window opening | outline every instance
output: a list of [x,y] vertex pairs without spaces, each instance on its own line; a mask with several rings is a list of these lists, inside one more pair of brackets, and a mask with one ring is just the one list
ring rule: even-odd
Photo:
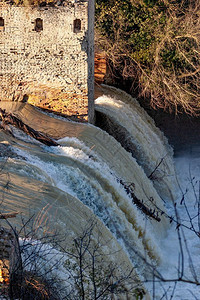
[[75,19],[74,22],[74,33],[77,33],[81,31],[81,20],[79,19]]
[[42,31],[43,29],[43,20],[39,18],[38,17],[35,21],[35,25],[34,30],[38,32]]
[[4,20],[1,16],[0,19],[0,29],[4,29]]

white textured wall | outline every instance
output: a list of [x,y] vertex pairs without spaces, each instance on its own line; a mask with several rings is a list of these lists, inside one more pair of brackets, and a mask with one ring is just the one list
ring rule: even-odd
[[[88,98],[88,85],[89,87],[90,102],[93,101],[93,82],[94,78],[92,68],[89,72],[90,76],[88,76],[88,64],[94,66],[93,49],[93,33],[94,21],[93,17],[94,11],[89,10],[90,26],[88,31],[88,1],[82,2],[72,3],[64,7],[46,7],[40,8],[22,7],[18,7],[6,5],[0,6],[0,17],[4,18],[5,25],[4,30],[0,30],[0,59],[1,99],[4,100],[12,99],[21,101],[26,93],[30,97],[35,94],[38,97],[32,97],[32,102],[37,105],[44,102],[49,103],[49,98],[62,98],[67,113],[72,114],[87,114]],[[43,31],[39,32],[34,31],[34,22],[37,17],[43,19]],[[81,19],[82,25],[81,33],[73,33],[73,23],[76,18]],[[94,0],[90,0],[89,5],[94,4]],[[91,109],[94,109],[92,104],[90,104]]]

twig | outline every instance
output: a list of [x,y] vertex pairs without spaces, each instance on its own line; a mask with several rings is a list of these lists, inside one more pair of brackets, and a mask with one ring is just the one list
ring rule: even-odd
[[13,213],[2,213],[4,214],[0,213],[0,219],[5,219],[12,218],[16,217],[19,213],[20,212],[17,212]]

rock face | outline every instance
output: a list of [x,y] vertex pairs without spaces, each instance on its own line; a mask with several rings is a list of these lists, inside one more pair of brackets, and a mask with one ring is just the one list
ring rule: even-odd
[[106,55],[106,53],[98,51],[95,54],[95,59],[94,64],[95,68],[94,72],[95,78],[95,82],[99,83],[103,83],[106,75],[107,73]]
[[93,121],[94,109],[94,83],[94,43],[93,39],[94,35],[94,0],[87,1],[77,1],[74,3],[70,1],[65,6],[49,7],[21,7],[10,5],[0,2],[0,92],[0,100],[29,102],[34,105],[64,113],[70,116],[74,115],[81,119]]
[[9,270],[10,266],[11,254],[13,252],[14,236],[12,232],[2,227],[0,227],[0,289],[2,289],[2,285],[7,284],[9,280],[9,276],[10,274]]

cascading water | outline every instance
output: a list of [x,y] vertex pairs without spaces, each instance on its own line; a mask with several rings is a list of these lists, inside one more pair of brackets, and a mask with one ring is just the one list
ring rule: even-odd
[[[109,169],[91,150],[89,156],[86,153],[91,149],[89,149],[81,143],[77,143],[77,139],[68,139],[68,143],[71,143],[75,145],[82,146],[82,150],[66,146],[66,139],[63,140],[65,145],[58,148],[51,147],[49,150],[46,146],[41,153],[35,150],[29,150],[23,147],[13,147],[12,150],[21,158],[14,161],[7,160],[6,171],[13,174],[24,175],[31,177],[42,182],[48,182],[80,200],[86,205],[100,218],[126,250],[133,259],[135,252],[132,252],[132,248],[144,255],[144,247],[154,259],[159,260],[158,249],[158,245],[155,241],[155,237],[149,232],[153,231],[153,225],[150,221],[147,226],[146,222],[137,210],[123,188],[117,181],[116,177],[110,173]],[[24,165],[23,157],[26,161],[26,165]],[[157,230],[157,235],[162,232]],[[143,238],[137,238],[143,235]],[[139,263],[135,261],[136,266]]]
[[102,127],[117,139],[122,144],[124,148],[128,150],[143,168],[147,176],[153,181],[156,188],[163,199],[176,199],[175,191],[174,180],[175,172],[172,157],[173,153],[172,149],[169,145],[166,138],[160,130],[156,127],[154,122],[140,106],[136,99],[133,98],[126,93],[113,87],[103,86],[102,91],[103,96],[99,97],[95,102],[95,109],[101,113],[99,123],[100,127]]
[[[1,106],[14,113],[29,125],[58,139],[60,146],[56,147],[42,146],[19,131],[13,130],[15,138],[9,137],[4,133],[0,132],[0,148],[2,152],[1,163],[4,167],[0,179],[4,210],[18,210],[28,217],[33,213],[37,214],[48,207],[47,216],[50,223],[45,223],[47,227],[51,224],[60,231],[66,232],[69,237],[77,234],[86,219],[97,218],[105,239],[113,236],[112,249],[122,249],[117,258],[121,263],[125,262],[130,268],[134,266],[141,279],[153,279],[149,273],[148,262],[154,266],[160,264],[159,271],[165,270],[166,249],[171,249],[166,244],[168,231],[171,235],[170,221],[165,216],[167,212],[165,207],[154,186],[158,189],[159,194],[165,199],[166,205],[170,210],[173,205],[169,198],[176,200],[176,194],[174,181],[175,175],[172,157],[172,151],[162,133],[156,128],[154,123],[132,98],[119,90],[103,87],[107,94],[96,100],[97,109],[105,115],[125,138],[125,144],[129,144],[132,154],[128,153],[116,140],[105,132],[91,125],[74,123],[48,116],[28,105],[12,103],[2,103]],[[161,218],[160,222],[144,213],[134,202],[131,193],[127,194],[126,186],[131,186],[134,194],[147,209],[154,211]],[[160,299],[163,294],[161,287],[151,292],[155,299]],[[154,173],[155,167],[163,157],[165,158]],[[148,177],[153,171],[154,185]],[[159,181],[155,181],[155,177],[164,173],[168,176],[159,176]],[[149,292],[156,283],[147,285]],[[8,189],[4,189],[9,178]],[[133,157],[135,153],[137,161]],[[165,250],[162,249],[165,243]],[[175,234],[171,236],[175,239]]]

